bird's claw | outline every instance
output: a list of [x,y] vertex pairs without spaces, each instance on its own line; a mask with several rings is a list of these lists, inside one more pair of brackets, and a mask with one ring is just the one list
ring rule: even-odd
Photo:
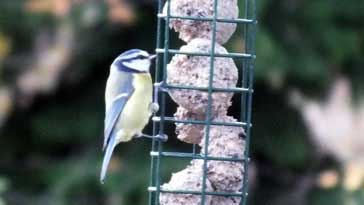
[[154,138],[163,142],[166,142],[168,139],[168,135],[164,134],[159,134],[155,136],[154,137]]
[[168,136],[165,134],[159,134],[155,136],[153,136],[141,133],[140,131],[139,133],[138,133],[133,137],[138,138],[139,138],[143,137],[153,139],[159,140],[163,142],[166,142],[168,140]]
[[164,92],[168,92],[168,88],[163,87],[164,83],[162,80],[161,82],[155,83],[154,82],[154,87],[159,90]]

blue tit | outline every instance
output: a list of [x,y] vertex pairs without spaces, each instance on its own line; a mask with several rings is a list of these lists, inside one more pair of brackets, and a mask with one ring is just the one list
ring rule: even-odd
[[105,100],[106,106],[106,110],[104,134],[104,143],[103,148],[105,152],[101,171],[100,180],[103,183],[110,160],[115,147],[118,143],[130,141],[132,138],[136,137],[143,136],[142,131],[148,122],[151,115],[158,105],[152,102],[153,94],[153,85],[151,76],[149,70],[151,62],[155,55],[150,55],[145,51],[137,49],[133,49],[125,52],[118,56],[113,62],[110,68],[110,73],[106,85]]

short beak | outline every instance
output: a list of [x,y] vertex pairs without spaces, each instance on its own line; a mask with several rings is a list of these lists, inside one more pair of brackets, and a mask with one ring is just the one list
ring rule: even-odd
[[154,55],[150,55],[149,58],[149,60],[151,60],[155,59],[157,55],[155,53]]

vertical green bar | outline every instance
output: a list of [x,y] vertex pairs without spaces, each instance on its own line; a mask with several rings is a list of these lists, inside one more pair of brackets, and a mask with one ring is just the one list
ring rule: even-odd
[[243,191],[244,197],[241,204],[247,204],[248,188],[248,174],[249,168],[248,170],[249,160],[250,143],[251,129],[251,118],[252,108],[253,80],[254,76],[255,58],[255,45],[256,25],[257,21],[256,20],[256,5],[255,0],[247,0],[246,7],[246,17],[253,19],[253,24],[247,26],[246,35],[247,42],[245,47],[247,47],[246,52],[251,54],[253,57],[249,59],[246,67],[247,73],[246,85],[248,86],[249,90],[246,97],[245,112],[245,119],[247,124],[246,131],[246,136],[245,151],[244,155],[247,160],[244,165],[244,181],[243,179],[244,186]]
[[[248,88],[248,82],[247,84],[248,74],[248,70],[247,68],[248,62],[247,62],[249,59],[242,58],[243,63],[242,70],[241,83],[243,88]],[[247,95],[249,95],[245,92],[241,94],[241,100],[240,115],[240,119],[242,122],[246,122],[246,107],[247,101],[246,103]],[[249,52],[247,43],[248,41],[248,30],[249,24],[244,24],[243,27],[243,37],[244,44],[245,46],[244,51],[247,55]],[[245,19],[248,19],[248,12],[249,0],[243,0],[245,1],[244,16]]]
[[[249,91],[242,94],[241,103],[241,120],[246,123],[247,123],[247,101],[250,90],[248,82],[249,71],[248,67],[250,59],[243,59],[243,67],[242,86],[249,89]],[[249,156],[247,152],[247,143],[245,143],[244,156],[246,160],[244,163],[244,175],[243,184],[242,197],[243,197],[240,203],[241,205],[245,205],[247,200],[247,192],[248,187],[247,183],[248,183],[247,177],[248,179],[248,174],[247,170],[249,162],[248,161]],[[244,27],[243,35],[243,39],[245,42],[245,53],[250,53],[249,46],[249,24],[245,24]],[[245,0],[244,17],[245,19],[249,19],[249,1],[251,0]],[[249,128],[249,124],[246,125],[245,131],[246,137],[246,141],[248,141],[250,137],[247,132]]]
[[210,57],[210,71],[209,75],[208,94],[208,102],[206,120],[205,119],[206,125],[205,131],[204,152],[203,174],[202,182],[202,186],[201,205],[205,205],[206,197],[206,190],[207,168],[207,163],[208,151],[209,141],[210,129],[211,121],[212,113],[211,115],[212,109],[212,96],[213,84],[214,68],[215,52],[216,34],[217,4],[217,0],[214,0],[213,5],[213,21],[211,22],[212,26],[212,35]]
[[[167,15],[165,20],[164,41],[164,45],[163,66],[163,73],[162,84],[161,86],[163,87],[166,81],[167,77],[166,67],[167,67],[169,55],[168,51],[169,49],[169,33],[170,11],[170,0],[166,0],[167,6]],[[155,182],[156,189],[155,196],[155,205],[158,205],[159,203],[161,179],[160,166],[161,168],[161,153],[163,149],[162,143],[159,139],[157,142],[158,151],[158,155],[156,161]],[[166,94],[167,93],[163,92],[161,94],[160,115],[159,130],[159,134],[162,135],[164,134],[164,125],[166,102]],[[161,4],[161,2],[158,3]]]
[[[150,187],[154,187],[156,182],[155,173],[156,175],[156,169],[155,156],[151,156],[150,175],[150,181],[149,185]],[[156,48],[161,48],[161,27],[162,19],[158,18],[157,19],[157,31]],[[160,70],[160,57],[161,56],[157,55],[155,67],[155,82],[159,82]],[[155,200],[155,197],[156,193],[151,191],[149,193],[148,205],[152,205]],[[152,149],[151,149],[153,152],[157,150],[157,144],[156,139],[153,138],[152,141]],[[153,136],[157,136],[157,122],[153,122]],[[162,1],[158,0],[158,9],[157,14],[161,13],[162,9]],[[158,90],[154,92],[154,95],[159,95]],[[155,98],[153,99],[159,99],[154,96]]]

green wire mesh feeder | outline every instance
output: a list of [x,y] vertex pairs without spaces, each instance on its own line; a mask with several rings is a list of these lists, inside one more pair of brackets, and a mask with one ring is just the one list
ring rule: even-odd
[[[163,141],[153,138],[151,156],[151,167],[149,193],[149,205],[194,204],[208,205],[237,204],[245,205],[247,201],[248,189],[248,176],[249,146],[251,127],[251,116],[253,85],[253,76],[255,64],[255,59],[256,13],[255,0],[238,0],[243,7],[244,13],[243,18],[231,18],[232,11],[222,12],[229,5],[222,5],[235,0],[206,0],[212,3],[212,10],[210,14],[203,13],[203,8],[189,8],[205,1],[197,0],[189,5],[194,0],[178,0],[184,3],[178,7],[177,0],[169,0],[165,1],[159,0],[158,13],[158,24],[156,49],[157,53],[155,80],[157,84],[155,91],[155,100],[160,104],[160,112],[153,117],[153,136],[165,134],[165,123],[175,123],[183,126],[187,125],[201,128],[203,135],[200,144],[202,153],[196,153],[196,141],[191,153],[167,152],[163,150]],[[183,172],[186,176],[178,175],[179,184],[183,184],[186,179],[190,183],[197,179],[196,185],[197,189],[185,189],[173,188],[162,185],[161,176],[161,170],[162,158],[173,158],[192,159],[191,165]],[[242,178],[238,181],[239,185],[233,185],[239,190],[229,189],[223,190],[216,188],[216,184],[211,183],[209,177],[209,170],[212,162],[219,162],[231,165],[240,165]],[[234,149],[242,152],[229,155],[211,155],[211,148],[214,139],[210,137],[220,130],[233,133],[235,129],[245,131],[244,136],[239,135],[245,143],[236,143],[241,149]],[[189,60],[195,62],[189,69],[197,69],[198,65],[204,65],[206,74],[200,72],[200,77],[195,73],[196,80],[188,76],[184,81],[197,81],[204,76],[206,86],[197,86],[192,83],[183,84],[183,83],[176,84],[171,78],[173,67],[183,64]],[[179,113],[190,113],[183,108],[179,108],[174,117],[166,116],[166,99],[168,94],[179,104],[178,100],[185,99],[191,100],[192,109],[199,106],[194,105],[192,101],[196,100],[201,103],[200,110],[202,114],[196,115],[187,114],[188,118],[184,119],[175,116]],[[232,117],[219,118],[216,110],[225,106],[226,113],[232,94],[241,95],[240,120],[226,120]],[[215,87],[217,72],[227,72],[227,75],[235,75],[230,71],[224,71],[224,67],[232,70],[235,65],[231,59],[242,64],[239,76],[237,71],[235,81],[239,80],[240,87],[228,85],[220,87]],[[225,43],[235,30],[236,25],[242,26],[243,32],[241,40],[244,44],[244,51],[237,53],[228,53],[223,47],[216,43]],[[176,31],[180,32],[180,38],[189,44],[179,50],[170,48],[170,30],[169,26],[174,27]],[[201,167],[201,178],[187,175],[197,170],[193,164]],[[189,22],[193,28],[184,27],[183,22]],[[220,67],[225,61],[220,59],[230,59],[225,66]],[[179,76],[183,78],[182,70],[176,69]],[[210,36],[195,33],[206,31]],[[171,62],[168,62],[171,55],[175,55]],[[216,105],[220,98],[223,105]],[[196,40],[192,38],[202,38],[206,40]],[[198,42],[206,42],[202,47]],[[229,198],[229,202],[220,199]],[[176,12],[179,8],[183,14]],[[191,35],[183,33],[192,31]],[[228,170],[223,170],[227,173],[234,171]],[[232,33],[228,30],[233,26]],[[221,16],[218,12],[225,13]],[[183,27],[176,28],[175,25]],[[206,48],[207,39],[209,43]],[[207,67],[205,60],[208,60]],[[190,60],[191,56],[195,60]]]

